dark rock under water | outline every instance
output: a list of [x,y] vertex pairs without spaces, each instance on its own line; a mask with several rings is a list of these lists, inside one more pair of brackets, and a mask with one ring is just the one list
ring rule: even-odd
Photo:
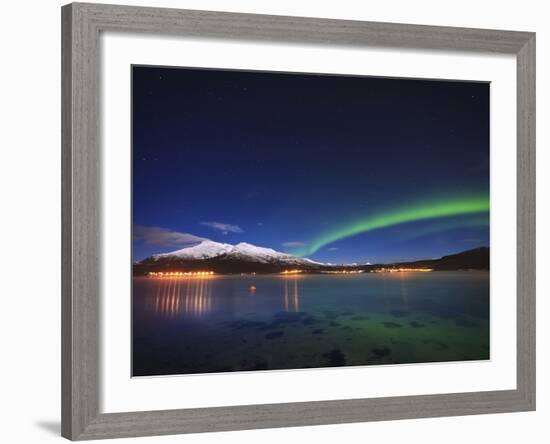
[[346,365],[346,357],[339,348],[330,351],[321,355],[326,359],[329,366],[342,366]]
[[270,340],[273,339],[280,337],[281,337],[285,334],[284,333],[283,331],[277,331],[268,333],[263,337]]
[[389,328],[393,328],[391,329],[398,328],[402,328],[402,326],[401,324],[389,321],[387,322],[383,322],[384,327]]

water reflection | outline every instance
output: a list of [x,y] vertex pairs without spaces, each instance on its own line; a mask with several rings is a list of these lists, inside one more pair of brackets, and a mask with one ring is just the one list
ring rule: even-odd
[[407,284],[406,280],[407,274],[406,272],[402,272],[398,274],[401,274],[400,278],[401,282],[400,289],[401,298],[405,309],[409,311],[408,294]]
[[[212,276],[205,279],[190,276],[136,277],[133,281],[133,375],[141,376],[303,368],[345,365],[377,365],[395,363],[434,362],[489,359],[490,344],[489,303],[489,273],[463,272],[439,272],[435,273],[383,273],[346,276],[320,275],[283,276],[279,275]],[[251,286],[258,287],[256,292],[249,291]]]
[[300,310],[299,301],[299,297],[298,278],[297,277],[293,278],[284,278],[284,297],[285,311],[290,312],[297,312]]
[[212,309],[212,295],[211,280],[208,278],[169,278],[163,279],[155,280],[154,285],[156,285],[155,296],[152,309],[157,314],[170,317],[182,315],[202,315],[208,312]]

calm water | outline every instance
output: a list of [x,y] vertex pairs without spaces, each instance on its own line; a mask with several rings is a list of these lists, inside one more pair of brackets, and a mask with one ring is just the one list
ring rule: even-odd
[[[489,272],[463,272],[397,273],[349,275],[309,275],[286,277],[275,275],[253,276],[216,276],[208,278],[161,278],[135,277],[133,299],[133,372],[136,376],[358,365],[489,359]],[[258,287],[256,292],[249,292],[250,285]]]

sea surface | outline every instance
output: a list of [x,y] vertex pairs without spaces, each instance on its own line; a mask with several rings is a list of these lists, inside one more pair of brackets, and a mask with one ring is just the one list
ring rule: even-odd
[[394,364],[478,360],[489,360],[489,273],[481,271],[458,271],[454,272],[425,272],[368,273],[352,275],[264,275],[189,277],[133,277],[133,376],[142,376],[343,366]]

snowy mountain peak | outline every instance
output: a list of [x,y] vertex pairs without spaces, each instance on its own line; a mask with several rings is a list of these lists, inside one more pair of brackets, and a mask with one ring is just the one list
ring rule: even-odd
[[220,243],[208,240],[203,240],[198,244],[168,253],[153,255],[154,259],[173,257],[184,259],[206,259],[216,257],[230,252],[234,247],[230,244]]
[[182,249],[167,253],[157,254],[152,256],[153,260],[166,259],[198,260],[215,258],[219,257],[241,259],[262,263],[283,262],[294,265],[305,264],[320,264],[309,259],[297,257],[289,254],[276,251],[274,249],[256,246],[252,244],[244,242],[234,245],[224,243],[220,243],[209,240],[204,240],[199,243]]
[[283,253],[278,252],[270,248],[260,247],[244,242],[235,245],[235,251],[245,254],[253,255],[282,257],[283,256],[290,256],[290,255]]

